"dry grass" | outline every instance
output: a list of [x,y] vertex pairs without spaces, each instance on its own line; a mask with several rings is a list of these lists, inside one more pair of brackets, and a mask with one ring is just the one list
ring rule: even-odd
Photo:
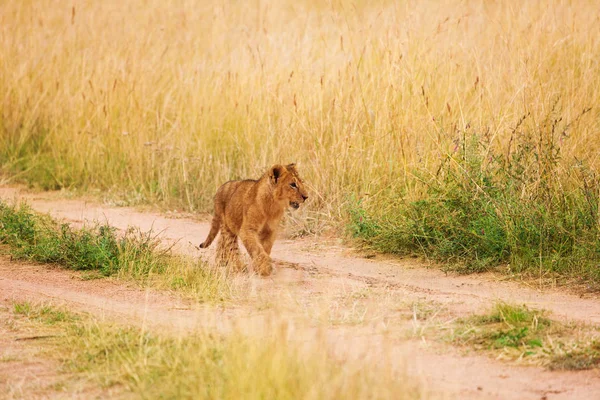
[[13,309],[15,327],[26,324],[47,333],[50,328],[52,335],[38,341],[41,359],[59,360],[62,367],[59,371],[67,387],[78,377],[105,390],[111,389],[130,398],[227,399],[263,399],[267,398],[290,399],[417,399],[428,397],[417,382],[400,373],[394,372],[385,361],[379,367],[367,368],[358,360],[339,361],[328,351],[322,350],[328,347],[323,338],[304,343],[300,340],[294,340],[286,325],[277,325],[268,337],[260,338],[249,337],[235,331],[226,336],[219,336],[202,331],[180,336],[157,334],[139,328],[118,326],[83,315],[77,315],[52,307],[18,302]]
[[[440,157],[451,152],[466,125],[491,132],[495,141],[504,142],[519,119],[529,112],[531,125],[546,115],[547,109],[558,97],[566,120],[600,101],[598,60],[600,33],[595,2],[532,1],[491,3],[478,1],[416,2],[284,1],[234,2],[90,1],[5,1],[0,7],[0,26],[1,158],[5,170],[44,187],[96,187],[121,193],[140,192],[140,199],[206,210],[216,186],[231,178],[255,176],[275,161],[299,161],[303,174],[316,192],[311,206],[317,220],[342,217],[342,206],[351,192],[377,203],[391,202],[395,193],[418,198],[420,184],[410,173],[415,167],[434,170]],[[589,158],[596,165],[598,114],[596,109],[572,131],[565,157]]]

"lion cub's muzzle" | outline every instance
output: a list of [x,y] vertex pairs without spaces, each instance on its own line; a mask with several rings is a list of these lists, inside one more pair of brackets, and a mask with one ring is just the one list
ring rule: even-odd
[[[295,209],[298,209],[300,206],[300,202],[296,201],[291,201],[290,204],[291,207]],[[302,203],[309,197],[303,194],[301,194],[302,199]]]

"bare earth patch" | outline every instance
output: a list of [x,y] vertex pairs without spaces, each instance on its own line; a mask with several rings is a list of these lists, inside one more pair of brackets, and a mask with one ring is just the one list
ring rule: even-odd
[[[393,368],[404,370],[431,390],[433,398],[522,399],[600,399],[600,374],[598,370],[574,372],[554,371],[502,362],[423,339],[419,333],[429,325],[483,311],[499,300],[548,310],[554,318],[600,324],[600,300],[591,296],[584,298],[555,289],[539,289],[508,281],[491,274],[466,276],[450,275],[435,269],[428,269],[414,260],[401,260],[378,256],[374,259],[367,259],[333,240],[304,239],[282,240],[275,242],[273,255],[277,262],[277,273],[269,279],[241,276],[235,279],[247,280],[248,294],[232,303],[218,307],[198,304],[175,293],[140,288],[134,284],[111,279],[84,280],[81,274],[46,266],[11,261],[8,257],[0,258],[0,302],[5,310],[14,300],[45,301],[130,324],[145,324],[157,329],[186,332],[201,327],[223,332],[238,328],[250,335],[263,335],[283,325],[295,340],[309,341],[317,335],[324,335],[334,352],[342,359],[361,359],[368,368],[389,359]],[[128,208],[114,208],[78,200],[66,200],[52,194],[28,194],[12,188],[0,189],[0,197],[7,200],[23,198],[36,210],[78,224],[100,220],[122,229],[132,226],[159,232],[166,243],[175,243],[176,251],[210,259],[212,249],[202,253],[194,248],[206,237],[210,224],[186,218],[168,218],[161,214],[141,212]],[[22,352],[22,344],[3,332],[1,347],[8,355]],[[19,369],[5,368],[11,362],[0,362],[1,376],[8,374],[7,382],[16,383]],[[63,378],[39,373],[46,387]]]

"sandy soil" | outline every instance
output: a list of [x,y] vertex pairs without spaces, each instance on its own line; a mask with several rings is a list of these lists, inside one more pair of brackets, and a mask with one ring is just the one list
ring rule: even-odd
[[[16,300],[47,301],[103,317],[184,333],[192,329],[207,329],[225,332],[238,328],[249,334],[264,335],[275,326],[285,324],[289,335],[297,340],[309,340],[317,334],[326,337],[331,349],[343,359],[356,358],[363,360],[366,367],[388,362],[431,388],[434,398],[489,399],[600,399],[600,371],[570,372],[552,372],[536,367],[517,366],[478,355],[464,354],[451,347],[415,339],[434,320],[446,320],[484,310],[499,299],[548,310],[555,318],[600,324],[600,299],[591,295],[575,295],[556,289],[536,289],[492,274],[459,276],[427,268],[415,261],[379,256],[371,260],[333,240],[309,238],[277,241],[272,253],[278,264],[276,275],[266,279],[251,277],[245,278],[253,295],[233,305],[214,307],[198,305],[175,294],[142,289],[134,284],[111,279],[82,280],[80,274],[51,267],[0,259],[0,302],[5,306]],[[25,199],[35,209],[76,224],[104,220],[121,229],[133,226],[158,232],[166,243],[175,243],[176,251],[209,259],[214,249],[202,252],[194,247],[203,241],[209,229],[208,223],[185,218],[172,218],[157,213],[140,212],[130,208],[114,208],[80,200],[67,200],[55,194],[29,194],[14,188],[0,188],[0,197],[6,200]],[[428,317],[421,317],[418,308],[426,309]],[[412,329],[413,335],[406,335],[407,327]]]

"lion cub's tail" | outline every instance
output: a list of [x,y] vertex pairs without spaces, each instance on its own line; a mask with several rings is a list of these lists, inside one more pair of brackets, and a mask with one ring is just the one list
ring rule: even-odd
[[217,235],[219,231],[221,223],[221,219],[220,216],[216,215],[212,218],[211,229],[206,239],[203,243],[199,245],[199,248],[207,248],[213,241]]

